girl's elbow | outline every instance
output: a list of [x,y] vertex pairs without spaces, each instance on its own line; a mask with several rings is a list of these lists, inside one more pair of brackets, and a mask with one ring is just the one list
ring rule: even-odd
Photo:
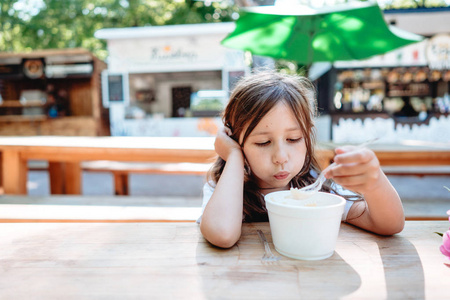
[[406,220],[402,219],[395,222],[391,223],[387,226],[383,226],[382,229],[381,227],[378,233],[379,234],[387,236],[393,235],[399,233],[404,229],[405,221]]
[[234,246],[236,244],[240,237],[240,231],[239,233],[229,230],[224,229],[220,230],[215,230],[212,232],[209,228],[205,228],[205,226],[200,226],[200,229],[203,236],[209,242],[214,245],[221,248],[230,248]]
[[399,233],[402,231],[403,231],[405,224],[405,220],[403,219],[399,221],[398,220],[397,224],[394,225],[396,226],[393,226],[391,235]]
[[207,240],[214,245],[221,248],[230,248],[234,246],[238,240],[239,239],[220,237],[213,238]]

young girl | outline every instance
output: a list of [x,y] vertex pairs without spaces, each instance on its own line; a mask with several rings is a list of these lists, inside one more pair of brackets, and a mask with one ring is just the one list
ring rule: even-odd
[[[204,208],[200,223],[200,229],[204,237],[214,245],[225,248],[232,247],[238,240],[241,234],[242,222],[254,222],[269,221],[263,196],[271,192],[302,187],[312,183],[321,171],[315,153],[314,119],[316,111],[313,86],[306,78],[281,74],[274,71],[259,72],[242,79],[237,85],[232,94],[223,116],[224,128],[218,133],[215,143],[215,150],[219,156],[208,175],[209,182],[204,187]],[[334,161],[338,164],[327,173],[326,177],[333,180],[333,184],[325,183],[321,191],[337,193],[348,199],[342,220],[378,234],[389,235],[400,232],[404,225],[404,216],[401,201],[396,191],[380,168],[380,164],[373,151],[367,148],[347,146],[335,149]]]

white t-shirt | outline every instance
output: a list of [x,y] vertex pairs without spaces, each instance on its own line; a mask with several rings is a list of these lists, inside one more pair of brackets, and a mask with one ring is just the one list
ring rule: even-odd
[[[210,199],[211,198],[215,188],[213,187],[214,183],[206,183],[203,187],[203,194],[202,211],[202,215],[203,214],[205,208]],[[332,186],[336,191],[339,195],[351,196],[355,196],[357,195],[353,192],[345,189],[341,186],[333,182]],[[348,200],[346,200],[346,202],[342,218],[342,221],[346,221],[348,213],[354,201]],[[199,224],[201,220],[201,216],[198,218],[197,223]]]

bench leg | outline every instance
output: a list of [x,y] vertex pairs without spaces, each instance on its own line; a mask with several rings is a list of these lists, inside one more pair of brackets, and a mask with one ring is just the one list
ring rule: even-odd
[[50,189],[50,193],[53,195],[64,194],[65,191],[64,186],[64,181],[63,177],[64,171],[64,167],[63,163],[59,162],[49,162],[49,166],[48,168],[49,173]]
[[50,189],[51,194],[64,194],[81,195],[81,168],[79,162],[69,162],[65,163],[61,162],[49,162]]
[[15,151],[4,151],[1,158],[2,160],[2,165],[0,171],[2,173],[2,177],[4,192],[6,194],[24,195],[27,194],[27,161],[21,158],[19,152]]
[[0,151],[0,195],[4,193],[3,186],[3,169],[2,154]]
[[113,172],[114,176],[114,183],[115,191],[115,195],[129,195],[128,175],[127,173],[115,172]]
[[76,195],[80,195],[81,193],[81,188],[82,182],[81,184],[82,176],[81,167],[79,162],[66,162],[65,165],[65,172],[64,176],[65,182],[65,193],[67,194]]

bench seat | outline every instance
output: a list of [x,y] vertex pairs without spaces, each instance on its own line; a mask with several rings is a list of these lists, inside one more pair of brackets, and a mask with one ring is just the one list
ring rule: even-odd
[[[163,174],[186,175],[196,175],[205,176],[207,172],[211,167],[212,163],[141,163],[129,162],[107,161],[100,160],[98,161],[85,161],[81,163],[82,170],[86,172],[105,172],[113,174],[114,187],[115,195],[129,195],[129,173],[146,174]],[[33,161],[28,165],[29,170],[42,171],[48,170],[48,163],[40,161]]]
[[[195,222],[201,214],[201,208],[198,203],[202,201],[195,197],[141,197],[119,196],[48,196],[44,197],[14,196],[5,195],[0,198],[0,222],[6,223],[17,222],[143,222]],[[450,201],[446,199],[419,200],[403,199],[406,220],[448,220],[447,212],[450,208]]]
[[4,223],[31,222],[146,222],[195,222],[199,217],[201,213],[201,207],[197,206],[154,206],[164,202],[166,205],[171,203],[177,205],[181,203],[198,203],[199,199],[183,199],[168,197],[157,197],[153,198],[135,197],[122,197],[112,196],[99,197],[77,196],[50,196],[44,197],[10,196],[5,195],[0,198],[0,222]]
[[399,176],[416,176],[420,177],[427,176],[450,176],[450,166],[382,166],[382,170],[386,175]]

